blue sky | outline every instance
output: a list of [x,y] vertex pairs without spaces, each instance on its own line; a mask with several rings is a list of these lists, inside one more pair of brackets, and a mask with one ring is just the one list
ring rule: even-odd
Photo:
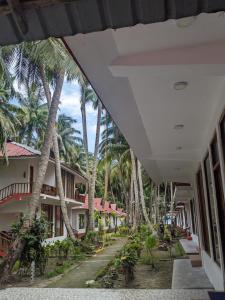
[[[71,83],[65,82],[63,88],[61,97],[60,112],[60,113],[64,113],[76,119],[78,121],[75,125],[76,129],[80,130],[82,136],[82,125],[80,107],[80,91],[79,86],[77,82],[73,82]],[[94,151],[95,136],[96,126],[96,121],[97,113],[92,107],[89,103],[86,107],[87,115],[87,121],[88,137],[89,151],[92,152]]]

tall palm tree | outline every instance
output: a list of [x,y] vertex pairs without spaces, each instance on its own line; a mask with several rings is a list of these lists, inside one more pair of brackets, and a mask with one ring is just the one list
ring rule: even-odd
[[57,129],[58,139],[59,145],[60,155],[64,160],[66,162],[70,165],[74,163],[74,160],[77,160],[79,148],[82,144],[82,140],[80,136],[80,131],[75,129],[74,125],[78,122],[73,118],[64,114],[60,114],[58,117],[57,124]]
[[[41,153],[39,165],[38,172],[34,186],[34,189],[31,197],[30,204],[30,210],[29,215],[27,220],[24,224],[26,227],[24,227],[24,232],[28,231],[31,224],[32,224],[36,214],[37,209],[39,205],[40,193],[43,183],[48,164],[49,157],[55,123],[59,103],[60,99],[60,95],[63,84],[64,76],[64,72],[59,72],[56,76],[55,87],[50,108],[49,109],[49,113],[44,140]],[[21,255],[24,248],[25,244],[24,240],[21,240],[19,236],[18,236],[11,246],[9,253],[4,260],[1,266],[2,275],[0,281],[0,285],[4,283],[7,279],[15,263]],[[29,226],[27,227],[28,222]]]
[[30,146],[32,145],[39,148],[43,140],[44,136],[44,132],[46,127],[48,115],[48,108],[46,103],[43,103],[44,99],[43,98],[43,93],[39,86],[34,83],[25,82],[23,87],[23,91],[18,99],[20,106],[17,116],[20,121],[21,125],[18,129],[19,133],[18,138],[20,142],[26,142]]
[[141,164],[139,160],[137,160],[137,167],[138,179],[140,195],[141,204],[142,208],[142,212],[145,220],[147,224],[150,231],[154,230],[153,229],[152,225],[150,221],[149,217],[147,213],[145,202],[144,195],[143,185],[142,176]]
[[[47,40],[29,43],[23,43],[17,47],[16,52],[17,59],[15,68],[18,80],[23,83],[27,78],[32,82],[34,81],[37,85],[42,85],[49,109],[50,109],[53,98],[51,94],[51,88],[56,89],[56,81],[58,77],[58,74],[61,74],[63,83],[65,79],[72,80],[76,78],[80,75],[80,71],[61,41],[55,38],[51,38]],[[60,160],[58,141],[55,124],[54,124],[52,140],[56,166],[56,181],[60,199],[62,213],[67,230],[71,238],[75,240],[72,228],[68,217],[64,191],[62,182]],[[61,96],[62,85],[58,95]]]
[[100,132],[101,120],[102,108],[102,104],[100,100],[98,98],[97,101],[97,110],[98,108],[97,115],[97,124],[96,129],[95,146],[93,158],[93,164],[91,177],[89,179],[89,185],[88,202],[89,214],[89,218],[88,229],[91,231],[95,230],[94,229],[94,202],[95,192],[96,176],[97,164],[97,160],[99,149]]
[[6,159],[7,161],[6,145],[7,139],[14,137],[16,134],[15,126],[19,125],[19,121],[15,114],[17,110],[16,106],[10,103],[9,99],[10,97],[10,89],[8,89],[6,83],[0,77],[0,150],[2,151],[3,155]]

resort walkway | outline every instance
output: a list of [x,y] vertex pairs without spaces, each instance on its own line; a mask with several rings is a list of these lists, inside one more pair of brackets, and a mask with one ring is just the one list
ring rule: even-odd
[[125,238],[118,238],[112,245],[106,248],[100,253],[93,256],[84,261],[77,267],[68,273],[63,276],[62,278],[55,282],[50,284],[48,287],[68,288],[80,288],[87,287],[86,281],[93,280],[95,279],[98,272],[102,270],[113,258],[117,253],[123,247],[128,240]]

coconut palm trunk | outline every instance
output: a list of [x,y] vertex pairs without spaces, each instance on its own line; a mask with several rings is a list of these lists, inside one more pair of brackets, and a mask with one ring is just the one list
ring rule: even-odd
[[132,171],[133,175],[134,193],[135,204],[134,213],[134,221],[133,225],[135,229],[139,224],[139,203],[138,186],[137,181],[136,164],[136,160],[132,149],[130,149],[131,157]]
[[[85,155],[86,173],[87,178],[89,179],[90,174],[89,165],[89,160],[88,141],[87,127],[86,108],[86,101],[87,103],[86,95],[86,91],[88,83],[88,82],[85,77],[82,76],[80,81],[81,91],[81,108],[80,106],[82,121],[83,140],[83,144]],[[88,183],[86,186],[86,192],[85,190],[86,194],[88,190]]]
[[133,172],[131,172],[130,187],[130,193],[129,208],[129,213],[128,211],[129,217],[129,224],[132,225],[133,225],[133,210],[134,196],[134,192],[133,177]]
[[138,179],[139,185],[140,199],[141,201],[142,211],[145,221],[147,224],[150,231],[152,231],[152,225],[149,219],[149,217],[147,213],[145,202],[144,195],[143,187],[142,174],[141,169],[141,165],[139,160],[137,160]]
[[[55,123],[62,88],[63,84],[64,77],[64,73],[60,73],[56,76],[55,87],[49,112],[48,120],[43,144],[40,158],[38,171],[31,198],[29,203],[30,205],[29,216],[28,214],[27,219],[24,223],[24,231],[28,231],[35,217],[36,213],[39,208],[40,198],[40,194],[41,190],[44,180],[48,164],[50,151]],[[1,265],[1,275],[0,284],[4,284],[6,282],[9,275],[10,274],[15,263],[20,257],[26,243],[18,237],[13,243],[7,256]]]
[[97,123],[96,132],[95,145],[93,161],[93,166],[92,173],[90,177],[90,181],[88,201],[89,215],[89,224],[88,229],[89,231],[93,231],[94,229],[94,204],[95,190],[96,176],[97,162],[97,158],[99,150],[100,130],[101,121],[102,105],[100,100],[98,98],[98,104]]
[[[60,200],[60,204],[64,222],[68,233],[71,239],[75,241],[75,238],[68,215],[68,211],[67,209],[65,195],[62,181],[61,168],[59,149],[57,134],[56,128],[54,125],[53,132],[53,150],[55,158],[55,168],[56,180],[56,184],[58,191]],[[51,98],[51,94],[49,86],[45,73],[44,67],[42,64],[40,67],[40,72],[41,78],[45,93],[46,98],[48,103],[48,107],[50,108],[52,100]]]

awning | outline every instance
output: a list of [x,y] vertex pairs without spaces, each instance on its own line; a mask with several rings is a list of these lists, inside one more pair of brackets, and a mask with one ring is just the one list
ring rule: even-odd
[[3,45],[19,43],[27,39],[27,41],[45,39],[51,36],[60,37],[74,35],[80,33],[87,33],[101,31],[111,28],[114,29],[133,26],[137,24],[146,24],[166,21],[169,19],[177,19],[202,13],[211,13],[225,10],[225,1],[221,0],[75,0],[66,0],[62,1],[56,0],[35,0],[31,1],[27,0],[13,1],[0,0],[0,44]]

